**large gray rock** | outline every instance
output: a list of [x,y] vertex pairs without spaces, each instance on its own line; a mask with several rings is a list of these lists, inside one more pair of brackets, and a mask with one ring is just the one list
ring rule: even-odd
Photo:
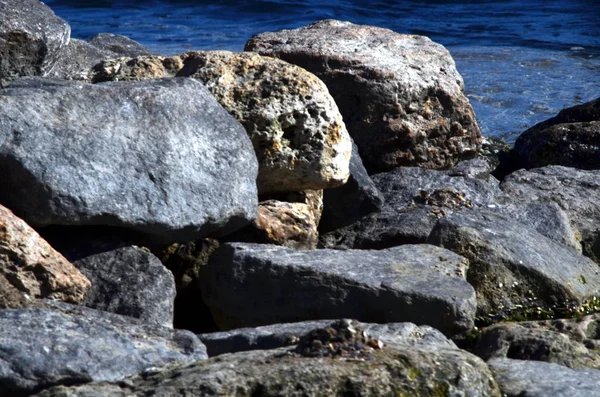
[[346,184],[337,188],[325,189],[324,191],[322,216],[319,225],[319,232],[328,232],[349,225],[370,214],[379,212],[383,206],[384,200],[382,195],[377,188],[365,169],[359,154],[358,149],[353,142],[352,149],[352,153],[350,161],[350,176]]
[[338,317],[355,318],[360,321],[377,323],[400,322],[413,322],[419,325],[429,325],[448,334],[462,332],[472,328],[475,309],[475,293],[465,279],[467,263],[463,258],[448,251],[428,245],[404,246],[378,251],[355,250],[343,251],[328,250],[298,251],[276,246],[238,243],[223,245],[212,257],[201,280],[205,301],[210,308],[218,325],[224,329],[308,320],[329,319]]
[[152,55],[151,51],[143,45],[125,36],[111,33],[100,33],[95,35],[88,40],[89,44],[103,51],[113,53],[117,55],[116,57],[128,57],[147,56]]
[[505,397],[545,397],[549,396],[558,397],[590,397],[598,395],[600,388],[600,371],[595,369],[573,369],[556,364],[534,361],[503,359],[491,359],[488,364],[499,387]]
[[243,396],[406,396],[481,396],[500,397],[499,390],[483,361],[467,352],[451,347],[433,345],[425,347],[406,344],[392,344],[382,346],[372,339],[363,338],[363,331],[359,328],[352,329],[333,326],[314,330],[299,341],[298,347],[255,351],[224,355],[184,367],[180,365],[145,373],[121,383],[100,383],[69,387],[56,387],[36,395],[40,397],[109,396],[113,397],[148,396]]
[[371,172],[386,171],[399,166],[418,166],[437,169],[450,167],[460,159],[474,157],[481,145],[481,135],[470,104],[463,92],[463,82],[448,51],[442,46],[423,36],[397,34],[391,30],[333,20],[324,20],[298,29],[259,34],[248,41],[245,49],[281,59],[307,69],[324,81],[339,107],[349,132],[356,143],[366,167]]
[[158,242],[166,243],[192,240],[211,233],[228,233],[246,224],[257,215],[257,192],[256,187],[257,163],[252,146],[244,130],[215,100],[203,85],[191,79],[169,79],[131,83],[119,82],[95,85],[37,78],[20,80],[1,92],[0,101],[0,181],[3,187],[0,193],[0,201],[32,225],[106,225],[133,229],[151,236]]
[[536,201],[541,202],[548,201],[557,203],[567,214],[574,232],[581,244],[583,253],[600,264],[600,199],[597,194],[600,189],[600,170],[581,170],[560,166],[549,166],[528,171],[520,170],[506,177],[500,188],[515,201],[530,202]]
[[158,258],[143,249],[134,246],[122,248],[94,255],[78,260],[73,263],[92,283],[92,287],[85,301],[85,305],[92,308],[111,312],[140,319],[144,321],[168,327],[173,327],[174,303],[176,292],[173,274],[162,264]]
[[71,80],[87,81],[89,77],[89,71],[95,65],[107,59],[117,58],[119,56],[116,53],[98,48],[84,41],[76,39],[71,39],[68,44],[63,50],[53,69],[48,73],[47,77]]
[[[596,339],[579,339],[565,330],[569,328],[579,328],[576,320],[555,320],[553,321],[532,321],[517,323],[502,323],[484,329],[478,339],[473,352],[486,361],[495,358],[506,358],[524,360],[531,360],[549,362],[573,368],[592,367],[600,370],[600,354],[596,348],[600,341]],[[598,326],[597,321],[587,321],[587,325]]]
[[571,303],[580,303],[600,292],[600,271],[595,263],[571,249],[555,242],[535,231],[507,217],[486,211],[481,210],[451,214],[439,220],[428,239],[429,243],[443,247],[467,258],[470,263],[467,278],[477,291],[478,313],[484,315],[493,310],[540,306],[555,308],[565,306]]
[[[203,334],[197,335],[206,346],[209,357],[228,353],[233,353],[243,351],[273,349],[297,344],[299,340],[313,330],[330,326],[338,320],[321,320],[319,321],[308,321],[295,323],[277,324],[253,328],[244,328],[221,332]],[[425,348],[443,347],[455,349],[456,345],[437,330],[428,326],[419,326],[409,323],[371,324],[352,321],[351,326],[365,330],[369,336],[386,344],[403,344]]]
[[42,76],[48,74],[52,70],[69,41],[70,35],[70,27],[64,20],[56,16],[49,7],[38,0],[0,0],[0,88],[4,87],[11,81],[22,76]]
[[207,358],[206,349],[195,335],[187,331],[179,331],[143,323],[127,317],[66,304],[55,305],[55,309],[41,308],[0,311],[0,352],[0,395],[14,397],[26,395],[54,385],[83,383],[93,381],[116,381],[149,368],[174,363],[186,364]]

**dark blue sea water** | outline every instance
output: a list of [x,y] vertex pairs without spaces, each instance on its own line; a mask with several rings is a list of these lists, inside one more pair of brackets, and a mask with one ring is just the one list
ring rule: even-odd
[[69,22],[72,28],[72,37],[86,39],[97,33],[108,32],[126,35],[161,54],[174,54],[194,49],[222,49],[241,51],[247,39],[257,33],[302,26],[320,19],[331,18],[384,27],[398,32],[425,35],[444,45],[450,50],[465,81],[467,94],[473,104],[480,125],[485,135],[506,137],[510,140],[530,126],[555,114],[562,108],[600,97],[600,0],[458,1],[436,1],[280,0],[259,1],[155,0],[138,1],[124,0],[44,0],[54,11]]

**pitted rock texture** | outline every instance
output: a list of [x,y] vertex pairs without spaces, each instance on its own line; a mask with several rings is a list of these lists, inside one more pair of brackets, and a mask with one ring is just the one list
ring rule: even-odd
[[442,46],[423,36],[397,34],[391,30],[333,20],[324,20],[298,29],[259,34],[248,41],[245,50],[279,58],[302,67],[318,76],[326,84],[339,107],[349,132],[357,145],[369,173],[386,171],[399,166],[417,166],[436,169],[451,167],[460,159],[474,157],[481,145],[481,134],[472,109],[463,92],[463,82],[448,51]]
[[119,227],[138,231],[163,244],[193,240],[209,234],[226,234],[248,224],[256,215],[258,203],[256,186],[257,164],[252,146],[242,126],[225,111],[203,85],[192,79],[168,79],[139,82],[112,82],[98,85],[27,77],[16,82],[0,94],[0,181],[3,187],[0,193],[0,201],[33,226],[62,225],[98,225]]
[[91,286],[90,281],[75,267],[57,252],[30,227],[6,208],[0,205],[0,275],[2,279],[0,285],[5,302],[4,307],[11,307],[26,306],[26,302],[16,298],[16,289],[22,294],[24,299],[39,298],[45,298],[80,304],[84,301]]
[[351,152],[351,142],[338,108],[322,81],[306,70],[279,60],[250,53],[233,53],[225,51],[190,52],[173,57],[141,57],[129,60],[125,59],[106,62],[97,66],[93,81],[122,80],[137,80],[170,76],[191,77],[203,82],[225,109],[243,124],[254,145],[260,168],[257,182],[260,193],[287,191],[315,190],[339,186],[346,182],[349,176],[349,164]]
[[0,352],[0,396],[23,397],[54,385],[64,384],[69,385],[97,381],[116,381],[139,373],[149,368],[174,363],[189,364],[207,358],[205,347],[192,332],[171,329],[144,323],[132,318],[72,305],[47,302],[51,307],[13,310],[0,310]]
[[407,245],[378,251],[360,250],[337,251],[333,250],[299,251],[272,245],[240,243],[223,244],[213,255],[201,278],[203,296],[219,326],[224,330],[277,323],[345,317],[367,322],[383,323],[407,321],[434,327],[447,334],[465,332],[473,327],[475,308],[475,292],[465,279],[468,263],[464,258],[449,251],[429,245]]
[[69,42],[70,34],[70,27],[64,20],[56,16],[52,10],[39,0],[0,0],[0,88],[4,87],[11,81],[22,76],[43,76],[52,71],[62,52]]

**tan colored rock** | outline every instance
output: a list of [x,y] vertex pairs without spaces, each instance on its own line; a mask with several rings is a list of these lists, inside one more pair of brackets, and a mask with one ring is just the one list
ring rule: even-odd
[[324,190],[304,190],[306,191],[277,193],[268,195],[268,197],[260,198],[260,201],[274,200],[295,203],[303,203],[307,205],[311,211],[317,225],[319,225],[323,210]]
[[91,78],[93,82],[123,80],[137,80],[161,77],[191,77],[202,81],[225,108],[244,125],[253,143],[259,162],[259,174],[257,182],[260,193],[313,190],[336,187],[345,183],[349,176],[349,164],[351,152],[351,142],[341,115],[325,84],[314,75],[301,68],[283,61],[250,53],[234,53],[223,51],[191,52],[170,58],[160,57],[142,57],[105,62],[96,66]]
[[[23,221],[6,208],[0,205],[0,274],[17,290],[31,298],[48,298],[78,304],[83,302],[87,292],[91,286],[90,281],[60,254],[56,251],[31,228]],[[14,291],[9,288],[0,292],[9,301],[14,299]],[[4,285],[1,281],[0,288]]]

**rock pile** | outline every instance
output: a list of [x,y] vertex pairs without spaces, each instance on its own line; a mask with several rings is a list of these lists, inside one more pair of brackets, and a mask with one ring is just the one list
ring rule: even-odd
[[508,156],[478,155],[482,139],[450,53],[427,38],[328,19],[299,29],[256,35],[245,47],[253,52],[195,51],[169,57],[154,54],[126,37],[101,33],[88,41],[70,40],[70,27],[38,0],[0,0],[0,323],[0,397],[259,395],[345,396],[414,395],[509,396],[526,395],[595,395],[600,364],[598,323],[600,307],[600,213],[597,135],[599,99],[570,109],[524,133]]

